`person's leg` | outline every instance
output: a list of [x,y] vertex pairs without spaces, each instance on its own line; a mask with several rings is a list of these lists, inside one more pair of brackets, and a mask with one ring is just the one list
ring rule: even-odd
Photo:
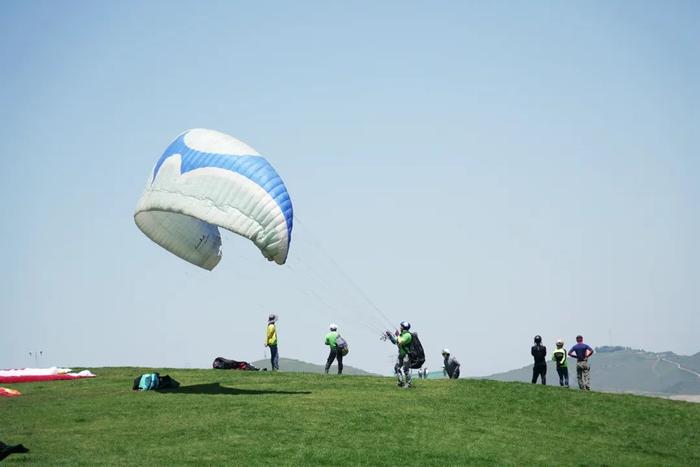
[[563,375],[564,377],[564,368],[557,368],[557,374],[558,372],[560,386],[564,387]]
[[584,361],[585,365],[583,369],[583,383],[586,390],[590,391],[590,365],[587,363],[589,362],[585,362]]
[[338,352],[337,352],[338,372],[339,375],[342,374],[343,368],[343,358],[342,351]]
[[401,370],[403,362],[401,357],[399,357],[396,363],[394,368],[398,383],[396,383],[400,386],[404,386],[404,381],[402,375]]
[[413,386],[412,385],[412,380],[410,364],[410,360],[408,356],[406,355],[403,359],[403,372],[405,377],[406,385],[409,387]]
[[336,353],[333,348],[334,347],[330,347],[329,353],[325,367],[325,373],[328,374],[331,366],[336,357]]
[[576,366],[577,376],[577,380],[579,387],[579,389],[585,389],[583,378],[583,372],[582,363],[584,362],[577,362]]
[[460,369],[459,367],[454,370],[452,379],[458,379],[460,375]]
[[538,376],[538,369],[537,365],[533,365],[532,381],[532,384],[536,384]]
[[540,365],[541,383],[544,385],[546,385],[546,379],[547,367],[546,363]]
[[271,362],[272,370],[279,370],[279,360],[278,349],[277,345],[270,345],[271,357]]
[[563,368],[565,386],[568,388],[569,386],[569,374],[568,367],[564,367],[566,368]]

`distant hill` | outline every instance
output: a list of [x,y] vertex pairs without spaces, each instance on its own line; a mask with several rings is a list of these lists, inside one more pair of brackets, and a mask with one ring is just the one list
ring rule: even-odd
[[[324,366],[310,363],[294,359],[284,358],[280,358],[279,363],[280,371],[287,372],[316,373],[324,373]],[[379,376],[377,375],[348,365],[344,365],[343,370],[343,374],[354,375],[366,375]],[[253,365],[261,369],[265,368],[269,370],[271,367],[269,358],[252,362]],[[337,373],[337,367],[335,362],[329,371],[333,373]]]
[[[605,346],[596,348],[596,353],[590,358],[592,388],[599,391],[622,392],[659,395],[700,395],[700,353],[690,356],[684,356],[669,352],[657,353],[617,346]],[[530,381],[532,376],[532,364],[522,368],[488,376],[485,378],[501,381]],[[548,363],[547,379],[548,384],[559,384],[554,361]],[[570,385],[577,388],[575,360],[569,359]]]

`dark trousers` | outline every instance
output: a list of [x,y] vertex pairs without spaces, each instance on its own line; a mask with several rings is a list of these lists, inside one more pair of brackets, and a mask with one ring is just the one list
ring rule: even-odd
[[541,378],[541,383],[546,386],[546,377],[547,367],[546,362],[542,363],[537,363],[533,366],[533,370],[532,383],[535,384],[539,375]]
[[279,370],[279,360],[278,349],[277,345],[269,345],[271,356],[271,362],[272,370]]
[[569,387],[569,376],[568,367],[561,367],[556,369],[559,376],[560,386],[564,386]]
[[330,351],[325,367],[325,372],[328,373],[331,366],[334,360],[337,359],[338,365],[338,374],[342,374],[343,366],[343,356],[341,352],[338,352],[337,347],[330,347]]

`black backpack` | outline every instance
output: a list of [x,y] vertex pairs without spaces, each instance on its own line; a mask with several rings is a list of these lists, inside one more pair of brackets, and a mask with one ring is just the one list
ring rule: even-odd
[[412,339],[408,350],[408,354],[410,362],[410,367],[413,369],[419,369],[424,365],[425,361],[425,356],[424,352],[423,347],[418,336],[416,332],[411,333]]
[[212,365],[214,369],[233,369],[251,371],[259,371],[259,369],[248,362],[231,360],[221,357],[217,357],[214,361]]

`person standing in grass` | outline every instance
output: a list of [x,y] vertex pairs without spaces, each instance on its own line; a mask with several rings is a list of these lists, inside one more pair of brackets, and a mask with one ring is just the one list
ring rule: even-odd
[[278,343],[276,329],[276,322],[278,318],[276,314],[270,314],[268,318],[268,323],[267,327],[266,336],[265,346],[270,348],[271,368],[272,371],[276,371],[279,370],[279,366]]
[[342,374],[343,366],[343,357],[342,352],[338,349],[337,340],[339,336],[337,329],[337,325],[333,323],[329,327],[329,333],[325,337],[325,345],[329,346],[330,350],[325,367],[325,373],[328,374],[331,366],[334,360],[337,359],[338,365],[338,375]]
[[569,377],[567,357],[567,353],[564,347],[564,343],[562,339],[557,339],[556,344],[556,348],[553,353],[552,360],[556,361],[556,367],[560,382],[560,386],[564,386],[569,387]]
[[546,385],[546,379],[547,365],[546,361],[547,351],[545,346],[541,345],[542,339],[540,335],[536,335],[534,338],[534,344],[531,349],[531,354],[534,359],[533,373],[532,380],[532,384],[536,383],[539,375],[542,385]]
[[586,390],[590,391],[590,366],[587,359],[594,353],[593,349],[588,345],[583,342],[583,337],[579,334],[576,338],[577,344],[573,346],[568,353],[568,355],[577,359],[576,369],[577,371],[577,379],[580,390]]
[[458,379],[460,374],[460,364],[457,359],[450,355],[449,349],[442,349],[442,355],[444,359],[444,370],[446,375],[451,379]]
[[397,378],[399,387],[412,388],[412,380],[410,371],[411,361],[410,363],[409,351],[412,339],[412,335],[409,331],[411,326],[407,321],[400,322],[400,329],[393,334],[389,331],[385,333],[388,339],[398,347],[398,358],[394,368]]

